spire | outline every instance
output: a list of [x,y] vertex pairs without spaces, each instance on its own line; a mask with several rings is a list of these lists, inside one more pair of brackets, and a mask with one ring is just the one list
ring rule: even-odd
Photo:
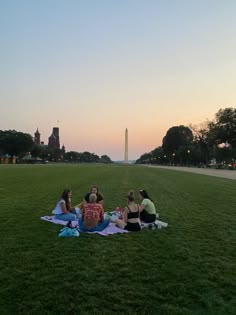
[[50,135],[49,139],[56,139],[56,137],[52,131],[51,137]]

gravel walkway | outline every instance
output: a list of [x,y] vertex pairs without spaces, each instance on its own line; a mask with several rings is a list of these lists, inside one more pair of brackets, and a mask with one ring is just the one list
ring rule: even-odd
[[212,176],[225,178],[229,179],[236,180],[236,171],[230,170],[213,169],[203,168],[184,167],[168,166],[162,166],[146,165],[149,167],[154,167],[171,170],[180,171],[186,172]]

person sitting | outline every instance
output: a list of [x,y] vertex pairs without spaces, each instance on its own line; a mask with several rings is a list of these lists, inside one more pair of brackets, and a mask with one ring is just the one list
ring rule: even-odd
[[152,200],[149,196],[146,190],[140,190],[139,193],[139,199],[141,200],[140,213],[140,217],[141,221],[148,223],[152,223],[155,222],[156,218],[156,209],[154,204]]
[[82,211],[82,217],[79,218],[79,227],[80,231],[85,232],[90,232],[101,231],[107,227],[109,223],[109,219],[104,219],[104,210],[102,205],[97,202],[97,195],[93,193],[91,193],[89,197],[89,203],[84,204]]
[[83,205],[85,205],[85,204],[90,202],[89,199],[90,195],[92,194],[96,194],[97,198],[97,203],[102,204],[100,205],[104,206],[104,199],[103,195],[99,192],[98,187],[95,185],[93,185],[90,190],[90,192],[88,192],[85,196],[83,201]]
[[128,203],[127,207],[124,208],[123,215],[123,220],[118,219],[114,221],[119,228],[124,229],[130,231],[139,231],[141,230],[140,219],[140,209],[139,205],[135,203],[134,198],[134,191],[130,191],[128,194],[127,199],[127,203]]
[[51,212],[55,215],[55,219],[66,221],[73,221],[77,219],[77,216],[75,208],[72,208],[71,205],[71,201],[72,191],[69,189],[65,189],[62,194],[61,197],[57,203],[54,210]]

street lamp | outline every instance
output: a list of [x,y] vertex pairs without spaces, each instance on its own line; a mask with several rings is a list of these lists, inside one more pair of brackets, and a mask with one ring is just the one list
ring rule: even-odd
[[190,157],[189,159],[191,151],[189,150],[187,150],[188,156],[188,167],[190,164]]
[[174,164],[175,153],[172,154],[173,158],[173,166]]

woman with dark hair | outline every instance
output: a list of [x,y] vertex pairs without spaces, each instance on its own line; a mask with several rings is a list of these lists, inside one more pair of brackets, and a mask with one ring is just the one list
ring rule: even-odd
[[124,229],[130,231],[139,231],[141,230],[140,219],[140,209],[139,205],[135,203],[134,198],[134,191],[130,191],[128,194],[127,199],[127,207],[124,208],[123,216],[123,220],[118,219],[114,221],[119,228]]
[[89,199],[90,195],[92,194],[96,194],[97,198],[97,203],[102,204],[100,205],[104,205],[104,199],[103,195],[99,192],[98,187],[95,185],[93,185],[90,190],[91,191],[87,193],[84,198],[83,202],[84,206],[85,204],[90,202]]
[[140,217],[141,221],[148,223],[152,223],[155,222],[156,218],[156,209],[154,204],[152,200],[149,196],[146,190],[140,190],[139,193],[139,199],[141,200],[140,213]]
[[71,207],[71,201],[72,191],[69,189],[65,189],[62,194],[61,197],[57,203],[55,209],[51,212],[55,215],[55,219],[66,221],[71,221],[76,220],[77,214],[76,216],[76,211],[75,209]]

